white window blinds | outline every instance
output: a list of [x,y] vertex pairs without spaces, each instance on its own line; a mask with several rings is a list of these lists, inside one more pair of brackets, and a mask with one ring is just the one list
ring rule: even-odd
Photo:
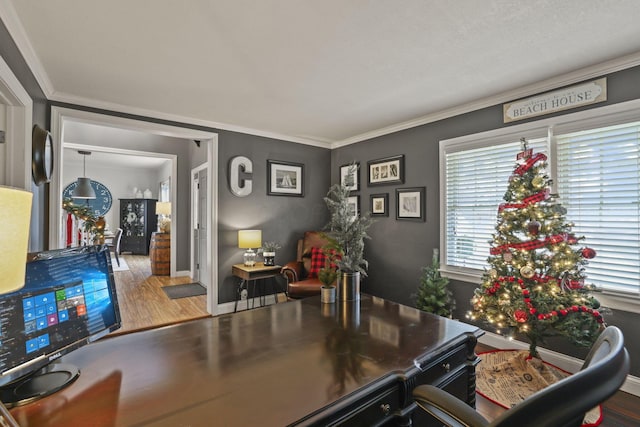
[[587,282],[611,291],[638,294],[640,287],[640,122],[631,123],[565,134],[556,136],[557,150],[557,181],[560,201],[567,210],[567,219],[574,223],[573,229],[575,236],[585,236],[584,245],[596,250],[597,256],[590,260],[586,268]]
[[[520,141],[503,144],[446,153],[444,157],[445,162],[446,196],[445,233],[445,254],[442,262],[447,266],[465,269],[483,269],[488,266],[487,260],[489,253],[490,242],[497,222],[497,209],[503,198],[508,186],[508,180],[516,164],[516,154],[523,150]],[[546,138],[529,140],[529,148],[533,148],[535,152],[546,152]]]

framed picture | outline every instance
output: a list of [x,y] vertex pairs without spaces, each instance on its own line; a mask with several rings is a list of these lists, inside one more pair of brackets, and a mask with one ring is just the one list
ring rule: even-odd
[[360,211],[360,197],[356,195],[357,196],[350,196],[347,201],[348,201],[348,206],[349,212],[351,217],[355,218],[359,215]]
[[399,155],[381,159],[368,161],[368,185],[382,185],[396,183],[400,184],[404,183],[404,155]]
[[304,165],[295,163],[271,160],[267,160],[267,195],[293,196],[304,197]]
[[[349,163],[351,164],[342,165],[340,168],[340,184],[347,187],[351,191],[359,191],[359,163]],[[352,165],[355,166],[355,170],[351,171],[349,170]]]
[[426,187],[416,187],[414,188],[410,188],[396,189],[396,198],[397,202],[396,219],[420,221],[425,221],[426,197]]
[[374,194],[370,196],[370,200],[371,208],[370,206],[372,216],[389,216],[388,207],[388,193],[381,194]]

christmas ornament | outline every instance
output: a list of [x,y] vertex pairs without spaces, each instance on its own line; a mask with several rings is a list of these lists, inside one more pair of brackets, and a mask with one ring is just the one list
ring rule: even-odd
[[582,251],[582,256],[587,259],[591,259],[595,257],[596,255],[596,251],[590,248],[584,248]]
[[540,230],[540,226],[541,226],[540,222],[533,220],[528,223],[527,227],[529,234],[534,235],[532,236],[537,236]]
[[535,272],[533,268],[531,266],[525,265],[520,270],[520,274],[524,277],[528,279],[532,278],[534,276]]
[[521,323],[525,323],[528,319],[528,317],[527,313],[523,310],[517,309],[519,310],[515,310],[514,314],[514,318],[517,322]]
[[509,263],[513,260],[513,256],[511,252],[505,252],[503,255],[503,260],[508,263]]
[[543,187],[545,183],[545,179],[544,178],[540,176],[537,176],[533,178],[531,182],[534,188],[541,188]]

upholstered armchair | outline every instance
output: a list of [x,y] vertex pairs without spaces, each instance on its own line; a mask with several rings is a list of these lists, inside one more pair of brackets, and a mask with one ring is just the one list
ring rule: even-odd
[[288,262],[282,269],[282,273],[287,280],[287,290],[289,298],[297,299],[320,294],[322,284],[317,276],[318,264],[312,267],[312,257],[319,253],[322,248],[329,242],[323,237],[321,232],[315,231],[306,231],[302,239],[298,241],[297,248],[297,257],[295,261]]

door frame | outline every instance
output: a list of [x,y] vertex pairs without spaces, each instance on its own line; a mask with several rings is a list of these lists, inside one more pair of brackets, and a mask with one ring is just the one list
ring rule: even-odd
[[[60,234],[62,229],[62,181],[63,147],[65,143],[63,139],[64,123],[70,121],[132,130],[184,139],[198,140],[207,145],[207,159],[209,192],[207,197],[209,222],[207,237],[207,258],[211,260],[217,260],[218,252],[218,192],[217,185],[211,181],[218,175],[218,165],[216,160],[218,156],[218,133],[208,132],[146,121],[102,114],[62,107],[52,106],[51,111],[51,131],[54,141],[59,142],[54,145],[55,166],[50,186],[49,244],[51,248],[58,247]],[[209,286],[207,290],[207,311],[213,315],[218,314],[218,262],[211,262]],[[172,179],[172,200],[176,200],[175,188],[177,179]],[[172,262],[172,273],[175,264]],[[172,211],[176,209],[172,204]]]
[[5,148],[5,155],[3,167],[5,174],[0,183],[25,190],[32,191],[31,167],[32,145],[31,141],[33,113],[33,101],[2,57],[0,57],[0,102],[5,105],[6,109],[5,113],[6,123],[5,141],[3,144]]
[[[171,179],[170,200],[177,200],[176,175],[177,177],[177,155],[171,154],[159,153],[100,146],[80,144],[76,143],[62,143],[63,149],[86,150],[92,152],[112,153],[125,155],[162,158],[171,161],[171,176],[175,178]],[[176,250],[177,246],[175,238],[175,232],[170,235],[170,276],[174,277],[179,275],[176,269]],[[61,232],[58,237],[58,242],[56,247],[63,247],[65,243],[65,237]],[[172,203],[171,210],[171,217],[176,218],[176,203]]]

